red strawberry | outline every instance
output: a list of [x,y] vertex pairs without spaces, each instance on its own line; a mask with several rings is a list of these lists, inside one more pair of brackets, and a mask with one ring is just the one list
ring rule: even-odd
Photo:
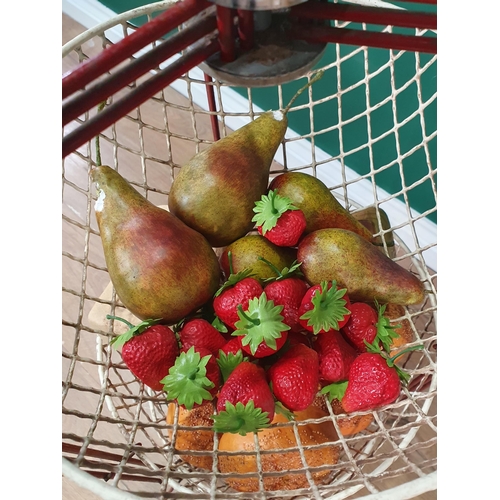
[[135,326],[124,319],[108,315],[106,319],[115,319],[126,323],[130,329],[123,334],[113,339],[110,343],[116,348],[121,347],[122,359],[130,371],[144,384],[154,390],[159,391],[163,390],[163,385],[160,381],[166,376],[170,368],[174,364],[179,352],[179,347],[175,334],[168,326],[156,324],[159,320],[146,320]]
[[189,410],[196,406],[201,405],[204,401],[213,400],[219,389],[221,379],[219,367],[216,358],[209,350],[202,347],[196,348],[193,346],[186,350],[182,350],[176,360],[174,365],[170,369],[168,375],[162,379],[163,389],[167,394],[167,400],[176,400],[182,406]]
[[239,337],[234,337],[227,341],[220,349],[226,355],[230,353],[235,354],[239,351],[243,350],[242,349],[241,341],[241,337],[237,336]]
[[300,411],[304,410],[311,405],[318,391],[319,379],[319,364],[318,355],[315,350],[308,347],[305,344],[299,343],[289,348],[268,370],[268,376],[271,383],[273,392],[277,399],[288,409],[292,411]]
[[215,313],[219,320],[232,329],[236,329],[235,324],[239,319],[237,307],[240,305],[246,308],[250,299],[260,296],[263,291],[261,283],[255,278],[251,276],[249,270],[245,270],[235,274],[232,271],[231,255],[229,255],[230,274],[228,278],[221,288],[215,294],[212,305]]
[[350,301],[347,293],[347,289],[338,287],[335,281],[327,282],[325,281],[320,284],[314,285],[309,288],[303,298],[299,310],[299,321],[302,327],[316,335],[331,330],[339,330],[347,323],[350,313]]
[[269,426],[274,417],[275,405],[275,400],[267,381],[265,372],[263,368],[251,362],[243,361],[233,370],[220,390],[217,403],[217,410],[218,414],[213,416],[215,432],[225,432],[238,433],[243,435]]
[[351,315],[348,322],[342,327],[341,332],[347,339],[352,344],[361,352],[367,352],[369,349],[366,343],[381,346],[389,354],[393,340],[399,335],[393,330],[401,325],[391,325],[389,319],[384,316],[386,305],[380,306],[375,302],[376,309],[365,303],[359,302],[350,304]]
[[363,411],[376,409],[391,403],[397,399],[401,391],[401,383],[399,374],[394,366],[389,366],[386,359],[377,353],[361,353],[352,364],[350,371],[346,390],[341,402],[343,407],[347,413],[358,411]]
[[350,368],[358,354],[352,346],[348,344],[341,334],[335,330],[331,330],[315,337],[313,345],[318,354],[319,362],[319,375],[321,379],[330,382],[337,382],[347,380]]
[[267,299],[265,292],[262,292],[260,296],[252,299],[248,302],[248,306],[245,311],[242,305],[238,305],[238,314],[240,319],[235,324],[236,330],[231,334],[235,336],[241,336],[241,343],[243,351],[250,354],[256,358],[261,358],[275,354],[285,344],[290,327],[283,322],[283,317],[281,313],[283,306],[278,306],[274,305],[273,301]]
[[226,344],[226,340],[220,332],[208,321],[202,318],[195,318],[187,321],[183,324],[179,332],[179,337],[183,350],[188,350],[191,346],[199,347],[203,347],[207,349],[213,354],[217,356],[220,349]]
[[341,332],[355,348],[362,352],[366,352],[366,348],[365,341],[371,344],[374,340],[377,334],[377,327],[378,315],[376,311],[368,304],[360,302],[351,303],[349,308],[351,312],[350,318],[345,325],[341,328]]
[[260,259],[265,262],[275,271],[277,277],[270,280],[264,287],[264,291],[268,299],[273,301],[275,305],[283,305],[282,315],[284,323],[290,326],[290,331],[297,332],[304,330],[302,326],[299,322],[299,308],[303,298],[309,287],[306,281],[301,278],[302,275],[299,270],[300,263],[293,263],[290,269],[286,268],[280,271],[270,262],[262,258]]
[[306,227],[306,220],[303,212],[292,204],[291,200],[278,194],[276,190],[270,191],[268,195],[262,195],[261,200],[256,202],[253,210],[256,214],[251,220],[256,223],[257,229],[259,233],[277,246],[288,247],[296,246]]

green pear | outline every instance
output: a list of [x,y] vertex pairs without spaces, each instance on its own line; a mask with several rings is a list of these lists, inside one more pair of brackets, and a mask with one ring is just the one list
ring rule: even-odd
[[97,166],[92,169],[92,178],[96,186],[98,197],[94,207],[103,247],[104,255],[110,278],[118,296],[125,307],[140,319],[161,319],[168,324],[174,324],[209,301],[220,286],[221,273],[216,254],[204,237],[167,211],[154,205],[133,188],[121,175],[109,166]]
[[293,205],[302,210],[306,219],[306,228],[303,234],[308,234],[319,229],[330,228],[340,228],[352,231],[360,235],[368,241],[372,242],[372,233],[347,210],[343,207],[323,182],[319,179],[309,174],[302,172],[286,172],[275,177],[270,183],[269,190],[277,189],[277,193],[292,200]]
[[296,249],[288,247],[280,247],[274,244],[259,234],[248,234],[232,243],[224,249],[219,259],[220,266],[226,278],[229,277],[231,271],[230,264],[229,253],[231,257],[232,272],[235,274],[248,268],[253,275],[262,282],[267,279],[279,276],[269,265],[260,259],[260,256],[270,262],[280,271],[286,267],[290,267],[296,259],[297,254]]
[[183,165],[173,181],[169,195],[168,209],[186,224],[204,235],[213,247],[224,247],[251,231],[254,226],[252,221],[254,204],[267,192],[270,170],[276,151],[283,140],[288,126],[287,113],[295,99],[309,86],[323,75],[321,71],[304,87],[300,89],[283,111],[267,111],[253,121],[214,143],[204,150],[198,153]]
[[420,279],[379,250],[377,246],[370,243],[355,233],[344,229],[332,228],[327,228],[312,232],[302,239],[297,250],[297,260],[302,263],[301,270],[309,284],[313,285],[326,281],[336,281],[339,286],[347,288],[348,295],[351,301],[373,302],[397,304],[402,306],[420,304],[425,298],[424,286]]

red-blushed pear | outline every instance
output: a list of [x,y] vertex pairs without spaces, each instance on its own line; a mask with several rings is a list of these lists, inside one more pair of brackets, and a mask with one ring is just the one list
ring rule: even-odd
[[307,235],[299,244],[297,252],[297,260],[302,263],[301,270],[308,282],[313,285],[325,281],[336,281],[339,286],[347,288],[347,292],[351,301],[389,303],[403,305],[401,306],[420,304],[425,299],[425,291],[424,286],[420,279],[387,256],[376,247],[354,232],[342,229],[328,228],[315,231]]
[[97,166],[92,169],[92,177],[97,189],[98,197],[94,207],[109,276],[118,296],[126,308],[140,319],[157,318],[168,324],[176,323],[208,302],[219,287],[220,269],[216,254],[204,237],[167,211],[156,206],[134,189],[125,178],[109,166]]

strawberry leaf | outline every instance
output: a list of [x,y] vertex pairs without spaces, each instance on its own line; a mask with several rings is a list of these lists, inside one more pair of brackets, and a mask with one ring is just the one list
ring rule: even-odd
[[130,340],[135,336],[142,333],[150,327],[159,323],[162,319],[148,319],[143,321],[135,326],[126,320],[122,318],[114,316],[108,315],[107,314],[106,319],[111,320],[117,320],[122,322],[129,326],[129,330],[122,334],[114,338],[110,341],[110,345],[118,349],[122,347]]
[[186,409],[191,410],[195,404],[200,404],[205,400],[212,400],[213,397],[208,390],[213,388],[214,384],[206,375],[206,366],[212,355],[208,355],[203,357],[192,346],[188,351],[180,353],[174,364],[170,369],[168,375],[159,382],[164,385],[163,389],[167,394],[167,399],[172,400],[176,399],[179,404],[184,405]]
[[287,418],[287,420],[291,421],[295,420],[295,414],[290,410],[283,405],[280,401],[276,401],[275,404],[275,413],[277,414],[281,414]]
[[253,399],[245,405],[241,402],[237,402],[235,406],[227,400],[225,404],[225,409],[217,414],[212,416],[214,423],[213,428],[215,432],[223,433],[226,432],[243,435],[243,436],[250,432],[256,432],[259,430],[270,426],[270,423],[267,412],[263,412],[261,408],[255,408]]
[[220,369],[223,381],[225,382],[234,369],[243,361],[249,361],[248,357],[244,357],[241,349],[234,353],[231,352],[227,353],[219,349],[219,355],[217,359],[218,364]]
[[272,263],[259,255],[258,259],[264,262],[275,272],[277,276],[264,279],[264,283],[283,280],[292,277],[302,277],[303,273],[299,269],[302,264],[301,262],[294,261],[289,268],[285,267],[281,271]]
[[347,291],[346,287],[342,289],[337,289],[336,281],[331,281],[331,286],[329,289],[327,281],[323,281],[320,288],[312,296],[311,301],[314,307],[302,315],[299,319],[308,320],[307,325],[313,328],[313,334],[317,335],[321,330],[328,331],[332,329],[339,330],[339,322],[343,320],[351,312],[345,306],[348,302],[343,298]]
[[235,323],[236,330],[231,334],[243,337],[241,341],[244,346],[249,345],[251,353],[255,354],[260,344],[263,342],[272,349],[277,349],[277,344],[276,339],[281,338],[283,332],[289,330],[290,326],[286,325],[283,321],[284,317],[280,314],[283,309],[282,305],[275,306],[273,300],[268,300],[264,291],[260,296],[250,299],[247,310],[245,312],[240,304],[238,307],[238,315],[240,319]]
[[321,389],[320,393],[326,395],[331,403],[335,399],[341,401],[345,393],[347,387],[348,381],[341,382],[336,382],[325,386]]
[[298,208],[293,205],[291,200],[278,194],[278,190],[269,191],[268,195],[262,195],[261,200],[256,202],[253,210],[256,215],[252,218],[252,222],[255,222],[258,227],[262,227],[262,235],[276,226],[279,218],[282,214],[289,210],[298,210]]
[[215,316],[215,317],[211,323],[219,332],[223,333],[227,333],[228,331],[228,329],[226,325],[222,322],[218,316]]
[[376,300],[375,305],[377,309],[378,313],[378,320],[376,324],[377,333],[373,343],[380,342],[385,350],[389,354],[394,339],[400,336],[393,330],[402,326],[399,324],[394,326],[390,324],[390,319],[384,316],[387,304],[380,306]]

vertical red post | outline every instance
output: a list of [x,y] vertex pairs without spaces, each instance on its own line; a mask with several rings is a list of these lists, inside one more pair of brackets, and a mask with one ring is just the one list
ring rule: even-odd
[[220,53],[222,61],[229,62],[236,60],[236,31],[234,23],[234,19],[236,15],[236,10],[218,5],[216,6],[217,24],[219,34],[218,38],[220,46]]
[[240,41],[240,48],[244,51],[248,51],[253,47],[254,41],[254,20],[253,11],[247,10],[243,10],[239,9],[237,12],[238,18],[238,33]]
[[[216,105],[214,87],[213,85],[208,85],[213,81],[210,75],[204,73],[204,79],[206,83],[207,101],[208,99],[209,111],[216,113]],[[218,141],[220,138],[220,133],[218,120],[217,115],[211,113],[210,117],[212,130],[214,141]]]

